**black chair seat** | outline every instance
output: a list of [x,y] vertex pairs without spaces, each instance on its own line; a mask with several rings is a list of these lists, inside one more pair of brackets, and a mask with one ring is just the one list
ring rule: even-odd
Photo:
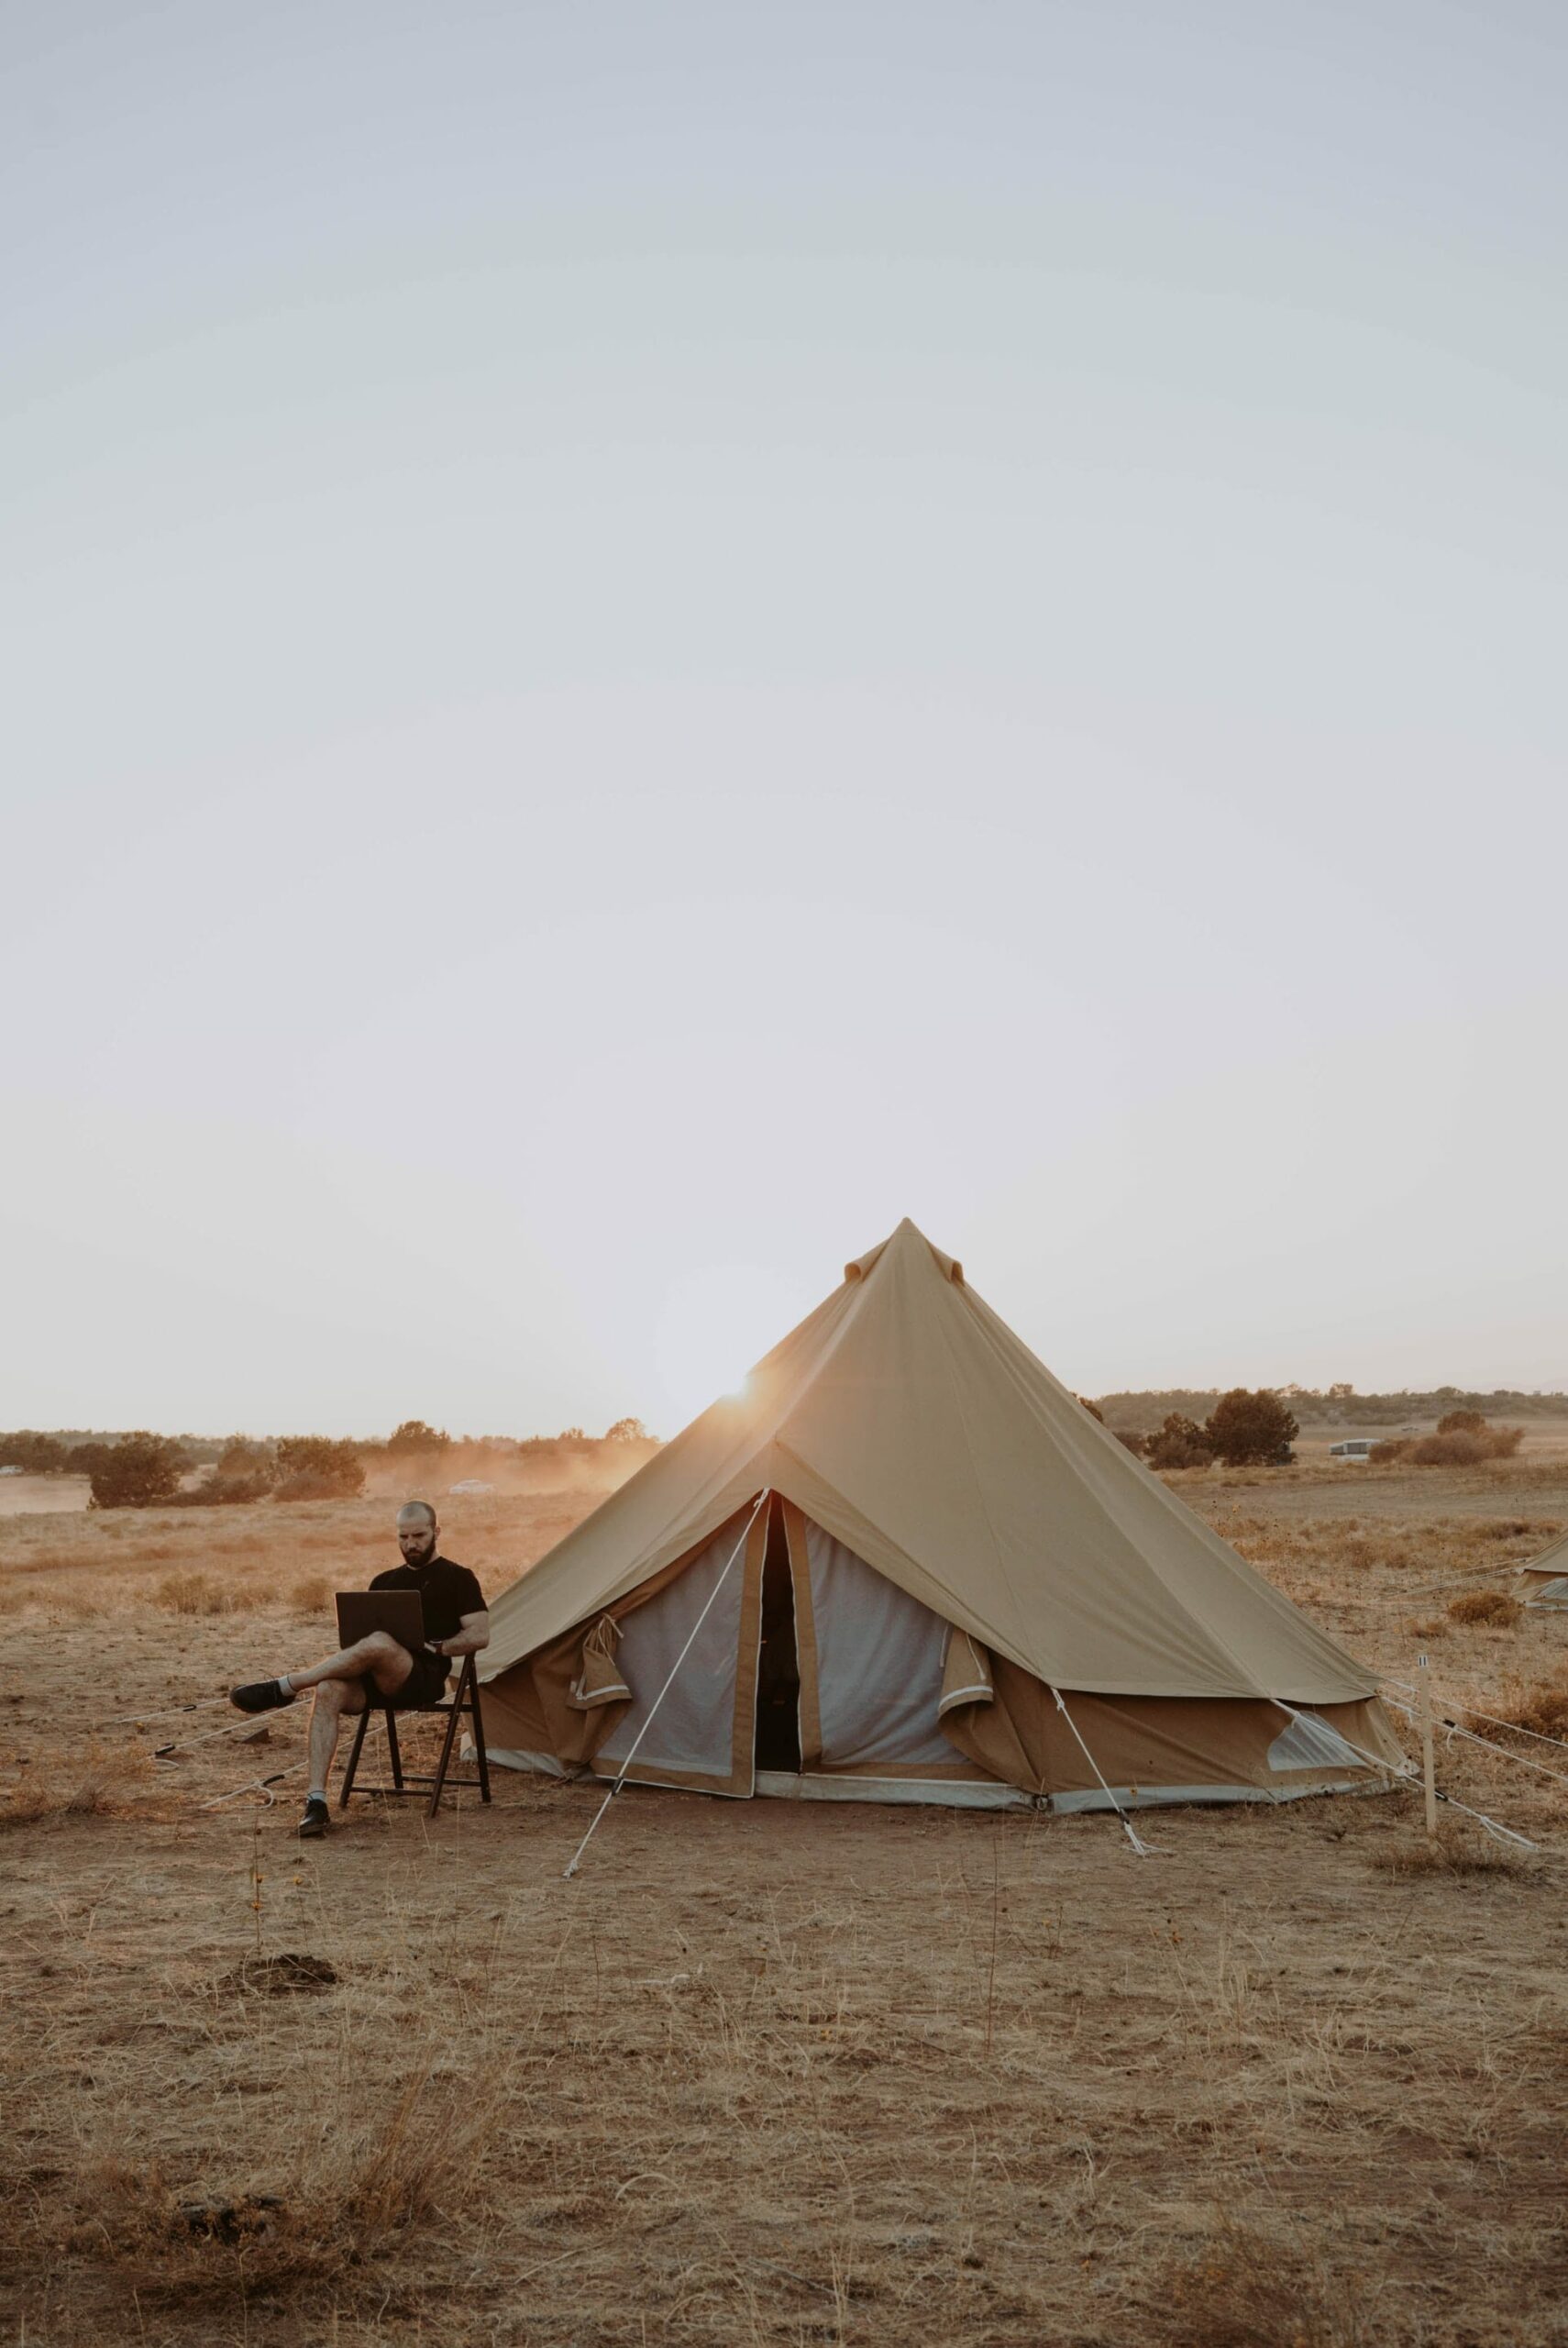
[[[368,1702],[361,1715],[338,1797],[338,1808],[346,1809],[351,1794],[404,1796],[432,1787],[427,1815],[434,1817],[447,1787],[478,1789],[483,1803],[491,1802],[489,1773],[474,1658],[466,1655],[453,1695],[427,1704],[392,1707],[371,1683],[365,1683]],[[399,1711],[408,1715],[444,1715],[448,1720],[438,1765],[435,1774],[405,1771],[399,1745],[396,1722]],[[385,1717],[392,1783],[356,1784],[365,1738],[372,1716],[379,1711]],[[459,1720],[466,1711],[470,1719],[478,1773],[474,1778],[452,1777],[450,1767]]]

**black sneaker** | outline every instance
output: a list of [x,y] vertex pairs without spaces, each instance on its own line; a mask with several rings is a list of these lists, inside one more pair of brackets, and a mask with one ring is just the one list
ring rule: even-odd
[[312,1796],[307,1799],[297,1831],[299,1839],[319,1839],[327,1833],[329,1822],[329,1811],[326,1802],[318,1797]]
[[253,1714],[285,1706],[295,1700],[293,1693],[284,1690],[277,1678],[259,1682],[242,1684],[229,1690],[229,1701],[243,1711]]

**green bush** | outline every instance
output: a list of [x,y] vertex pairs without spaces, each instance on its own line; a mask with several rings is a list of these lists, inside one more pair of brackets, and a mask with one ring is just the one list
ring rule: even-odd
[[102,1447],[100,1459],[91,1471],[92,1503],[97,1509],[151,1506],[168,1502],[178,1493],[182,1476],[190,1465],[188,1455],[176,1441],[143,1430],[122,1436],[113,1447]]
[[1225,1394],[1212,1411],[1202,1431],[1213,1452],[1229,1465],[1261,1464],[1287,1465],[1294,1456],[1291,1446],[1299,1430],[1296,1417],[1275,1393],[1268,1390],[1249,1390],[1238,1388]]
[[1148,1438],[1145,1456],[1149,1466],[1157,1469],[1170,1469],[1209,1465],[1215,1454],[1204,1429],[1182,1413],[1172,1412]]
[[358,1445],[351,1439],[335,1439],[318,1436],[281,1437],[275,1448],[280,1479],[275,1496],[282,1501],[358,1496],[365,1488],[366,1471]]

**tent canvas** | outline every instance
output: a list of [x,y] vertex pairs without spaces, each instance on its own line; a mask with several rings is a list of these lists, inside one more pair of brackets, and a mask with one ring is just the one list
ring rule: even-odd
[[[735,1796],[764,1792],[959,1801],[1252,1799],[1368,1780],[1369,1764],[1403,1765],[1371,1675],[1288,1603],[1086,1412],[971,1289],[961,1269],[906,1221],[727,1396],[690,1425],[494,1604],[483,1695],[492,1757],[554,1771],[591,1770]],[[795,1702],[792,1770],[756,1766],[782,1686]]]
[[1550,1610],[1568,1609],[1568,1534],[1564,1534],[1552,1543],[1544,1552],[1518,1570],[1518,1582],[1521,1595],[1527,1606]]

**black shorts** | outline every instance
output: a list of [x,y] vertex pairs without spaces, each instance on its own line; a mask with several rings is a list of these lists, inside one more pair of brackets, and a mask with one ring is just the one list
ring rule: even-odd
[[425,1654],[414,1656],[409,1677],[390,1695],[377,1689],[375,1700],[391,1709],[410,1709],[438,1702],[446,1694],[449,1667],[448,1658]]

